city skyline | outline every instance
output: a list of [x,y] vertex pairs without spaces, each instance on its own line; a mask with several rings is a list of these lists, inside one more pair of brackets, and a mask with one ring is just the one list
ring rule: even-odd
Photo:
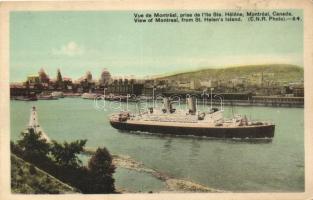
[[[52,77],[56,76],[57,67],[61,69],[62,75],[76,79],[84,75],[87,70],[98,78],[103,68],[107,68],[113,76],[133,75],[143,77],[198,69],[250,64],[293,64],[303,67],[303,28],[301,23],[291,21],[282,23],[274,22],[248,24],[244,23],[227,22],[220,24],[203,23],[153,24],[137,24],[133,22],[133,11],[93,11],[71,12],[11,12],[10,19],[10,81],[24,81],[27,75],[36,74],[41,67]],[[298,10],[292,11],[302,17],[302,12]]]

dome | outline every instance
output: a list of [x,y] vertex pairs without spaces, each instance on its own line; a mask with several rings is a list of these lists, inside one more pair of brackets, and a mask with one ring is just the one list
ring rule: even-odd
[[101,76],[99,82],[102,84],[107,84],[111,79],[111,75],[109,71],[105,68],[102,70]]
[[91,81],[92,79],[92,75],[90,71],[87,71],[86,73],[86,77],[87,81]]
[[49,82],[49,77],[46,73],[43,68],[41,68],[38,73],[40,81],[43,82]]

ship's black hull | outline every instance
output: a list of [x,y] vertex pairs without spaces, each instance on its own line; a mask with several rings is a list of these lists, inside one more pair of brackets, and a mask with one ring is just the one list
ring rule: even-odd
[[192,127],[166,126],[161,126],[145,124],[137,124],[124,122],[112,121],[111,119],[110,123],[113,127],[120,130],[135,131],[139,131],[146,132],[163,134],[182,135],[187,135],[202,136],[220,138],[270,138],[274,137],[275,125],[246,126],[244,127],[230,127],[232,128],[226,127]]

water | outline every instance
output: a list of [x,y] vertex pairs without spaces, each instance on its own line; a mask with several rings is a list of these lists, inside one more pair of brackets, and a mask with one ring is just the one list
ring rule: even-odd
[[[79,139],[88,139],[86,146],[91,147],[105,146],[113,154],[128,155],[147,166],[179,179],[187,179],[213,188],[236,192],[297,192],[304,191],[304,108],[239,107],[225,107],[225,115],[231,116],[233,108],[236,113],[244,114],[255,119],[264,119],[272,121],[276,124],[275,137],[271,142],[244,141],[167,136],[159,136],[148,134],[131,134],[117,131],[111,127],[108,121],[108,116],[114,111],[110,109],[106,111],[95,110],[93,101],[73,98],[66,98],[54,101],[39,101],[33,102],[11,101],[11,140],[18,139],[20,132],[27,126],[30,109],[34,104],[38,109],[39,122],[50,138],[59,141],[71,141]],[[136,192],[143,191],[160,191],[166,189],[164,184],[150,175],[118,168],[115,175],[116,185]],[[130,105],[130,109],[135,109],[135,105]]]
[[128,193],[129,192],[151,192],[149,191],[158,192],[163,191],[165,187],[165,183],[148,174],[126,169],[121,168],[117,168],[117,169],[114,175],[115,181],[116,179],[115,184],[120,187],[118,188],[126,189]]

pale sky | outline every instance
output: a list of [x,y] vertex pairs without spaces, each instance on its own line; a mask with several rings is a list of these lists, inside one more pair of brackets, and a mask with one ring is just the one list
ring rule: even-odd
[[[70,12],[11,12],[10,17],[10,81],[24,81],[27,75],[36,74],[42,66],[53,79],[56,75],[57,68],[60,68],[63,75],[75,79],[83,75],[88,69],[92,73],[94,78],[98,79],[103,68],[107,68],[114,76],[125,75],[134,75],[138,76],[155,75],[179,71],[193,70],[199,68],[220,67],[245,64],[292,64],[303,66],[303,27],[302,22],[270,22],[250,23],[246,22],[202,23],[170,23],[136,24],[133,20],[133,11],[92,11]],[[293,13],[302,16],[302,11],[293,9]]]

